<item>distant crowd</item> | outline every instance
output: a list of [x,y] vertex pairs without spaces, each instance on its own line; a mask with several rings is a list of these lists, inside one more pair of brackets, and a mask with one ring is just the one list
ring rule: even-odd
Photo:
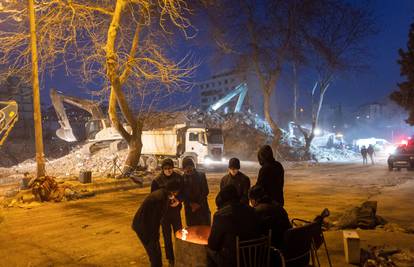
[[183,175],[181,175],[174,170],[174,162],[170,159],[166,159],[162,162],[160,175],[152,181],[151,192],[145,199],[134,216],[132,227],[136,233],[147,253],[152,267],[162,267],[162,256],[160,244],[159,228],[161,227],[165,245],[165,253],[170,267],[175,264],[172,235],[182,228],[181,209],[184,204],[185,220],[187,226],[206,225],[211,225],[211,232],[207,242],[208,266],[236,266],[236,235],[241,240],[246,240],[262,236],[267,236],[270,229],[272,234],[271,239],[272,246],[276,248],[282,248],[284,231],[292,227],[284,207],[284,167],[274,159],[273,152],[270,146],[266,145],[260,148],[258,155],[258,160],[261,166],[256,184],[251,187],[250,178],[242,173],[239,159],[233,158],[229,160],[228,173],[221,179],[220,190],[215,199],[217,209],[211,224],[211,214],[207,199],[209,191],[206,175],[195,168],[194,162],[190,159],[184,159],[182,163]]

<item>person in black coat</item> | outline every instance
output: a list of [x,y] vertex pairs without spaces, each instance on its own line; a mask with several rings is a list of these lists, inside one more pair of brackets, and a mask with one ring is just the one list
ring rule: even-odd
[[254,185],[249,191],[249,198],[251,206],[254,208],[259,220],[260,232],[261,234],[266,235],[268,234],[269,230],[272,230],[272,246],[278,249],[283,249],[283,244],[284,234],[288,229],[293,228],[289,220],[288,215],[285,209],[277,203],[273,202],[266,194],[264,188],[258,185]]
[[262,186],[265,190],[266,194],[269,196],[272,201],[276,201],[278,203],[283,207],[284,205],[284,196],[283,192],[284,182],[284,169],[280,162],[276,161],[273,156],[273,152],[269,144],[261,147],[258,153],[258,160],[261,166],[256,184]]
[[367,148],[364,146],[363,145],[360,151],[361,154],[363,159],[363,165],[366,165],[368,161],[367,160]]
[[236,266],[236,236],[239,236],[240,240],[246,240],[259,237],[258,221],[254,209],[241,203],[237,190],[233,185],[227,185],[219,193],[216,199],[220,207],[214,215],[210,235],[208,239],[207,254],[208,252],[208,266],[220,266],[218,267]]
[[[182,228],[181,215],[181,210],[182,206],[181,203],[175,207],[168,207],[167,211],[163,217],[161,223],[163,236],[164,240],[166,257],[171,265],[175,264],[174,263],[174,253],[172,239],[171,235]],[[161,166],[162,170],[160,175],[152,181],[151,186],[151,193],[161,188],[164,188],[168,181],[175,181],[180,184],[180,191],[177,197],[178,200],[182,201],[182,190],[183,180],[182,176],[174,171],[174,162],[168,158],[164,159]]]
[[179,203],[176,197],[180,188],[180,184],[176,181],[172,180],[167,182],[164,187],[151,193],[147,196],[134,216],[132,224],[132,228],[136,233],[144,247],[149,257],[151,267],[162,267],[162,262],[161,251],[159,239],[159,229],[162,218],[165,214],[169,206],[175,206]]
[[245,204],[248,205],[249,201],[248,196],[248,191],[250,187],[250,181],[249,177],[244,174],[240,171],[240,160],[236,158],[232,158],[229,160],[228,173],[228,174],[224,176],[221,180],[220,185],[220,190],[226,186],[231,184],[235,186],[238,192],[239,198],[240,196],[240,201]]
[[211,213],[209,208],[207,199],[209,192],[209,190],[205,173],[197,171],[195,168],[194,163],[191,159],[184,159],[182,164],[184,173],[183,178],[183,191],[184,205],[186,221],[187,226],[202,225],[211,225]]

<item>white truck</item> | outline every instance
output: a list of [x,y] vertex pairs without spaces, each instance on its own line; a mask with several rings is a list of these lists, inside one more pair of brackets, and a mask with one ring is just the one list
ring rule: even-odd
[[156,129],[148,131],[143,131],[142,138],[143,145],[141,154],[140,165],[152,169],[156,168],[161,160],[165,158],[170,158],[174,160],[177,166],[182,167],[182,161],[186,158],[190,158],[197,165],[202,165],[206,167],[210,165],[224,162],[223,153],[224,144],[221,129],[212,129],[206,128],[201,125],[181,124],[177,124],[170,128]]

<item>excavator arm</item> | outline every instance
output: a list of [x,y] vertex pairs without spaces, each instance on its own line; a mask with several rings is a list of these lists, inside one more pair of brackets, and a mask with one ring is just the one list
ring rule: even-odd
[[55,110],[58,117],[58,121],[61,127],[56,131],[56,135],[60,138],[68,142],[72,142],[77,141],[76,137],[74,136],[73,131],[67,116],[63,103],[67,103],[84,110],[91,114],[92,117],[91,120],[100,120],[104,121],[105,117],[100,108],[98,103],[90,100],[82,99],[76,97],[70,96],[66,96],[54,89],[50,89],[50,96]]
[[235,87],[235,89],[230,92],[225,96],[217,101],[217,102],[210,106],[209,110],[212,111],[216,111],[221,107],[226,104],[238,95],[239,95],[234,111],[236,113],[241,111],[241,108],[248,89],[246,83],[242,83]]
[[18,118],[18,106],[16,102],[14,101],[0,101],[0,146],[3,144],[14,125],[17,122]]

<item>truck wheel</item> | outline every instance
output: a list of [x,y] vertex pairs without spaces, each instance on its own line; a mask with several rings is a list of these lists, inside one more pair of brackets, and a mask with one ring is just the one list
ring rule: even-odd
[[397,168],[397,171],[401,171],[401,168]]
[[147,161],[146,159],[146,164],[148,171],[155,171],[157,169],[158,165],[158,160],[154,157],[148,157]]

